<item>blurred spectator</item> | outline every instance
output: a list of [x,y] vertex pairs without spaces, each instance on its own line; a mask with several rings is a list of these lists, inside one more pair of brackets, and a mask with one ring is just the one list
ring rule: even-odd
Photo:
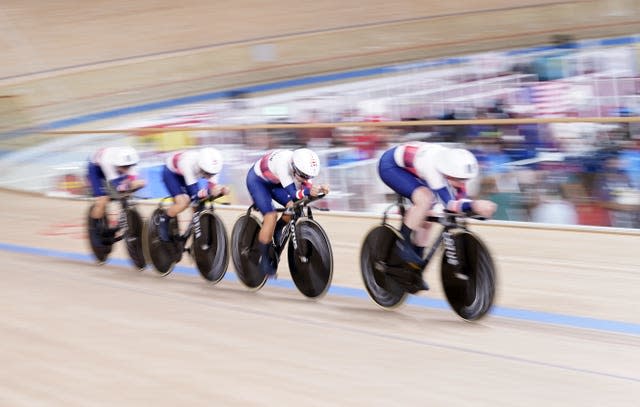
[[544,193],[540,197],[539,203],[532,209],[531,216],[531,220],[535,222],[551,224],[555,224],[574,225],[578,223],[578,217],[576,209],[570,201],[566,199],[565,189],[558,185],[549,185]]
[[[519,139],[519,144],[517,147],[520,154],[518,154],[518,159],[524,159],[536,157],[536,151],[539,149],[549,148],[550,144],[545,142],[542,138],[539,129],[540,124],[534,123],[528,124],[520,124],[516,126],[517,130],[516,132]],[[508,112],[509,118],[530,118],[534,116],[536,110],[534,105],[514,105],[508,108]]]
[[566,198],[573,204],[577,214],[577,223],[581,225],[598,226],[610,226],[609,215],[607,210],[598,204],[594,198],[590,194],[586,187],[584,172],[570,183],[563,185]]
[[496,99],[493,103],[493,105],[487,110],[488,116],[488,117],[493,118],[498,118],[500,119],[509,117],[505,109],[505,103],[503,99]]
[[491,200],[497,204],[497,210],[493,217],[494,220],[515,221],[526,221],[526,214],[522,204],[521,197],[515,173],[506,173],[482,178],[478,195],[479,199]]
[[640,138],[631,141],[627,145],[628,147],[620,153],[620,158],[623,163],[623,167],[629,176],[632,184],[635,189],[640,189]]
[[[353,139],[352,144],[357,150],[360,159],[368,159],[375,158],[378,150],[384,149],[387,145],[387,141],[389,137],[390,130],[384,127],[374,126],[366,126],[356,133]],[[378,123],[387,120],[380,116],[370,116],[365,118],[365,121],[374,123]]]
[[608,209],[611,226],[631,228],[638,227],[638,213],[640,210],[640,191],[634,188],[630,178],[623,168],[623,162],[618,155],[606,159],[603,170],[596,177],[594,193],[601,206]]
[[472,151],[477,159],[483,175],[492,175],[507,171],[506,165],[510,160],[508,156],[503,152],[499,140],[491,138],[482,138],[474,140]]

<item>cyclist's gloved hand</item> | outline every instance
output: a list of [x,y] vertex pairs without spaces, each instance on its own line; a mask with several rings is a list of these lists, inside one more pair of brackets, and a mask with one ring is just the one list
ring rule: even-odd
[[197,193],[197,197],[200,199],[204,199],[208,197],[209,196],[209,192],[208,188],[201,188]]
[[476,214],[486,218],[491,218],[497,209],[497,205],[494,202],[486,200],[476,200],[472,202],[472,211]]
[[130,188],[130,184],[128,181],[124,181],[124,182],[119,183],[116,188],[117,191],[120,192],[127,192]]

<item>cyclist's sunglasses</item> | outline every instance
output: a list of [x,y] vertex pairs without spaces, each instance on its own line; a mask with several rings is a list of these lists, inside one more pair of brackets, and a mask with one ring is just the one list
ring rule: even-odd
[[459,178],[447,176],[446,178],[451,181],[464,182],[466,182],[470,180],[467,178]]
[[295,175],[305,180],[309,180],[313,178],[313,177],[307,175],[301,172],[296,168],[294,166],[293,170]]

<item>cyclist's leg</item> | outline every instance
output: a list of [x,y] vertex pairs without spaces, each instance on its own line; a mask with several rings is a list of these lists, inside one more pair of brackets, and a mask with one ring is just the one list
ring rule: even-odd
[[413,231],[411,242],[415,245],[416,252],[421,256],[428,242],[430,233],[431,223],[425,222],[425,218],[434,201],[435,197],[432,191],[427,186],[420,186],[413,191],[411,198],[413,205],[407,212],[403,224]]
[[170,194],[174,199],[174,203],[160,216],[159,222],[159,236],[162,241],[171,241],[169,226],[172,218],[174,218],[188,207],[190,200],[188,194],[186,194],[186,188],[184,180],[184,177],[174,173],[165,166],[163,170],[162,178],[166,188]]
[[401,229],[401,233],[404,239],[398,241],[399,254],[403,260],[410,264],[414,265],[417,270],[425,264],[421,255],[423,250],[414,246],[415,241],[414,230],[420,227],[429,208],[433,195],[424,182],[408,171],[396,165],[393,156],[393,150],[389,150],[383,154],[380,160],[378,168],[379,174],[384,183],[397,193],[404,197],[411,199],[413,206],[409,209],[405,215]]
[[[289,194],[286,189],[278,185],[278,186],[272,188],[271,193],[273,197],[277,202],[286,207],[290,207],[294,204],[290,199]],[[283,213],[276,223],[273,236],[276,243],[279,244],[282,233],[283,228],[291,221],[292,216],[291,214]]]
[[273,185],[269,182],[264,180],[256,175],[251,167],[247,176],[246,182],[249,193],[256,207],[263,214],[263,220],[261,229],[258,235],[258,240],[260,252],[260,267],[263,272],[268,275],[275,275],[276,271],[276,267],[271,263],[269,254],[276,222],[277,214],[273,205],[271,191]]
[[88,180],[91,186],[92,194],[96,199],[91,211],[90,216],[93,220],[99,220],[103,218],[109,199],[104,188],[103,183],[105,180],[105,176],[99,166],[89,162],[88,167]]

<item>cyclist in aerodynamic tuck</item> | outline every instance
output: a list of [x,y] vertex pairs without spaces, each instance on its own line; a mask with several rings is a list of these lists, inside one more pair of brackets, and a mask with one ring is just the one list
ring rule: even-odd
[[[171,241],[169,226],[171,219],[176,217],[188,207],[190,203],[210,196],[225,195],[229,194],[229,188],[218,183],[219,174],[223,166],[223,156],[219,150],[211,147],[206,147],[196,150],[188,150],[175,152],[167,158],[163,169],[162,178],[165,185],[170,194],[174,199],[174,203],[159,217],[158,234],[162,241]],[[199,182],[202,178],[207,181],[207,187],[200,187]]]
[[294,150],[279,149],[268,152],[263,156],[250,168],[246,180],[247,187],[254,203],[263,216],[263,223],[258,237],[260,248],[260,269],[268,276],[275,276],[277,266],[270,261],[269,250],[272,240],[278,241],[284,227],[291,219],[291,214],[286,212],[276,221],[277,215],[272,199],[286,207],[291,207],[294,202],[307,196],[316,196],[321,193],[329,193],[329,185],[313,186],[311,180],[318,175],[320,170],[320,161],[318,155],[312,150],[304,148]]
[[101,231],[101,234],[115,234],[116,230],[112,230],[108,229],[108,225],[102,225],[101,221],[105,213],[106,207],[110,200],[110,196],[107,194],[105,182],[108,183],[108,186],[119,192],[123,192],[144,187],[145,183],[144,179],[139,179],[134,167],[139,161],[139,156],[136,150],[131,147],[105,147],[99,149],[92,154],[89,159],[87,176],[92,190],[92,194],[96,199],[90,214],[91,221],[96,230]]
[[425,221],[426,216],[438,201],[448,210],[456,212],[473,213],[488,218],[493,215],[497,207],[495,203],[485,200],[471,200],[466,197],[466,181],[477,176],[479,171],[477,159],[469,150],[458,148],[449,148],[435,143],[419,142],[408,142],[389,149],[380,158],[378,168],[379,174],[384,183],[401,196],[410,199],[413,205],[406,211],[401,228],[401,233],[404,239],[397,241],[398,255],[414,269],[421,270],[426,266],[423,257],[424,249],[428,242],[430,223]]

